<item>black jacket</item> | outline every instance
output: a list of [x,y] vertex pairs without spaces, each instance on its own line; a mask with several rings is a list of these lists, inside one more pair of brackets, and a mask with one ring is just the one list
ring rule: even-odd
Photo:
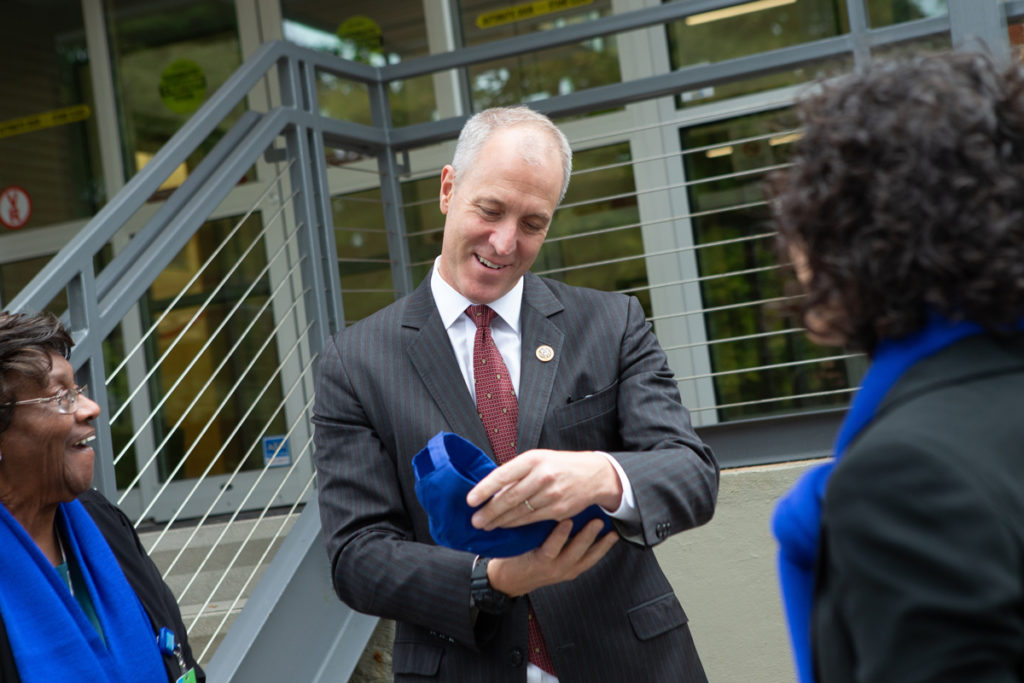
[[[154,638],[162,625],[171,628],[182,643],[184,657],[187,664],[196,668],[197,680],[201,682],[206,680],[205,674],[195,661],[188,641],[186,632],[175,597],[162,578],[159,570],[148,556],[131,523],[121,510],[107,500],[97,490],[90,490],[78,498],[106,539],[129,583],[139,598],[154,627]],[[20,683],[21,679],[18,673],[2,615],[0,615],[0,683]],[[180,675],[176,660],[171,656],[164,656],[164,662],[169,681],[174,682]]]
[[819,683],[911,683],[949,681],[1016,683],[1024,679],[1024,428],[1020,401],[1024,395],[1024,338],[1003,342],[979,335],[961,341],[912,367],[888,392],[873,421],[852,444],[831,477],[826,491],[813,625]]

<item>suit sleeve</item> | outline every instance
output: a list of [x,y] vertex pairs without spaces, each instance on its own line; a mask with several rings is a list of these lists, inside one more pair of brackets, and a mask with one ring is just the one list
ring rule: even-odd
[[363,361],[363,353],[352,351],[347,358],[343,335],[327,343],[319,369],[314,416],[317,476],[322,524],[336,592],[345,603],[360,612],[413,623],[472,648],[477,648],[470,611],[470,574],[474,555],[417,541],[400,490],[396,464],[368,416],[364,403],[381,393],[373,383],[373,373],[360,371],[359,388],[350,379],[353,370]]
[[1021,520],[1007,519],[964,453],[936,455],[921,446],[895,439],[884,442],[876,439],[870,446],[849,452],[833,475],[825,499],[826,560],[825,589],[837,614],[820,615],[829,629],[845,629],[857,662],[855,680],[864,682],[963,680],[985,683],[1019,681],[1024,626],[1021,546],[1015,530]]
[[644,545],[656,545],[673,534],[707,523],[712,517],[717,497],[719,478],[719,466],[710,449],[694,432],[687,409],[682,404],[674,376],[637,299],[630,297],[625,330],[620,342],[618,409],[621,450],[610,453],[622,466],[632,485],[640,518],[640,529],[621,528],[624,537],[641,537]]

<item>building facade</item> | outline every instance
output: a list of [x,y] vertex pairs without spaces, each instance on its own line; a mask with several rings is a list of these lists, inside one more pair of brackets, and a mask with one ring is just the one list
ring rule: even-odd
[[[411,130],[497,105],[546,102],[688,70],[733,65],[727,74],[702,76],[690,87],[634,102],[601,104],[598,97],[557,118],[575,148],[575,176],[534,271],[572,283],[628,293],[639,297],[665,349],[695,423],[724,456],[727,466],[819,455],[865,366],[862,357],[812,346],[782,304],[789,298],[760,188],[767,173],[785,163],[789,146],[798,136],[790,106],[799,89],[875,58],[949,48],[965,18],[943,0],[755,0],[750,2],[625,0],[403,0],[394,4],[361,0],[8,0],[3,27],[0,118],[0,305],[5,305],[142,168],[261,44],[277,39],[379,69],[465,49],[481,51],[474,64],[388,82],[386,104],[375,103],[365,84],[318,71],[315,85],[320,115],[369,126]],[[129,508],[165,520],[173,510],[151,504],[157,490],[291,462],[279,446],[287,422],[274,414],[289,390],[280,370],[286,351],[274,310],[242,329],[228,314],[238,308],[262,310],[274,286],[267,247],[244,252],[245,241],[266,234],[275,221],[265,208],[252,213],[253,193],[267,181],[266,169],[251,168],[105,342],[109,369],[125,368],[108,386],[118,485]],[[386,188],[378,159],[355,144],[324,149],[345,321],[356,320],[389,303],[424,276],[440,248],[442,219],[436,207],[439,169],[451,158],[450,140],[403,149],[397,186]],[[157,212],[247,108],[268,110],[283,100],[271,78],[214,129],[148,200],[146,210],[95,257],[110,261],[147,217]],[[671,6],[692,8],[683,16],[640,28],[548,47],[528,45],[549,31]],[[211,484],[182,515],[229,511],[241,504]],[[995,3],[1009,44],[1021,42],[1013,3]],[[528,44],[520,54],[487,59],[488,45]],[[48,307],[61,313],[68,302],[58,295]],[[395,256],[395,222],[403,243]]]

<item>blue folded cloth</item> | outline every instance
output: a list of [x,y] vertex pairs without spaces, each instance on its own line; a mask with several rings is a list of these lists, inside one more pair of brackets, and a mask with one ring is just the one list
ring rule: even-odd
[[[522,554],[540,546],[557,524],[554,520],[548,520],[513,528],[498,528],[488,531],[472,527],[471,518],[476,509],[469,506],[466,501],[467,493],[496,467],[495,463],[478,447],[456,434],[442,431],[435,435],[421,451],[414,456],[412,462],[416,479],[415,492],[428,516],[430,533],[439,545],[488,557],[509,557]],[[598,505],[592,505],[574,517],[572,534],[576,533],[592,519],[603,519],[605,523],[604,533],[611,529],[610,519]]]

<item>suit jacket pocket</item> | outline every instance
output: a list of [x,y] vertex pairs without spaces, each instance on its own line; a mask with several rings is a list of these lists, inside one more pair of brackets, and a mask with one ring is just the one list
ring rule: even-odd
[[392,669],[394,674],[409,674],[423,676],[436,676],[439,672],[441,660],[445,650],[438,646],[425,643],[407,641],[401,642],[395,641],[393,646],[392,659]]
[[572,450],[599,450],[610,451],[617,450],[619,442],[617,417],[618,381],[602,389],[551,411],[549,425],[554,428],[558,443],[544,444],[549,448]]
[[628,615],[633,631],[639,640],[648,640],[687,623],[688,618],[674,593],[668,593],[629,610]]

